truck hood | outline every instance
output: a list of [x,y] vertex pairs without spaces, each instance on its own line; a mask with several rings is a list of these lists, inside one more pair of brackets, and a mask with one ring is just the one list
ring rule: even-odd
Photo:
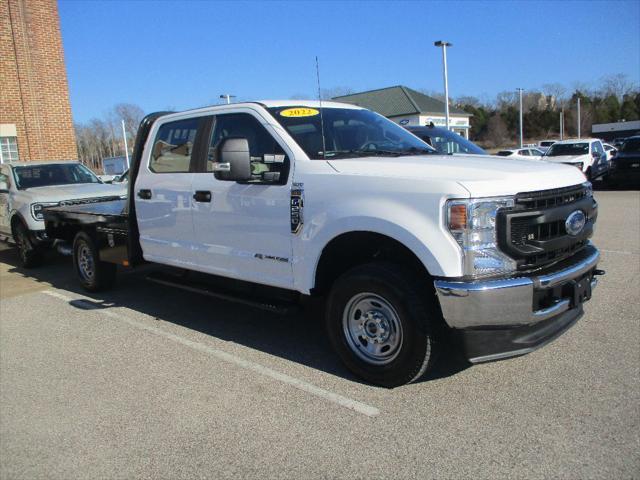
[[544,161],[555,163],[577,163],[581,162],[584,163],[588,163],[590,157],[589,154],[583,154],[579,155],[571,155],[555,156],[551,157],[547,156],[543,157]]
[[377,176],[415,179],[420,182],[454,182],[464,187],[472,197],[511,195],[521,192],[558,188],[575,185],[585,182],[585,176],[575,167],[532,160],[509,159],[492,156],[427,155],[427,156],[381,157],[366,157],[351,159],[327,160],[337,172],[352,175]]
[[100,197],[122,196],[126,194],[126,187],[122,185],[100,184],[94,184],[55,185],[51,186],[37,187],[21,190],[21,192],[32,197],[34,202],[58,202],[66,200],[82,199]]

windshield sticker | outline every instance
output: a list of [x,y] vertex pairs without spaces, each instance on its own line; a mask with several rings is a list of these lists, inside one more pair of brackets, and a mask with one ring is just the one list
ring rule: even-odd
[[319,111],[315,109],[311,108],[291,108],[281,111],[279,114],[284,117],[307,117],[319,115]]

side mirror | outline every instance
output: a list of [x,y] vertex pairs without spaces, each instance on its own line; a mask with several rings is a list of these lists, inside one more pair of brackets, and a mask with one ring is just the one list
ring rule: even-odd
[[226,181],[246,181],[251,179],[251,160],[248,140],[245,138],[227,138],[222,141],[218,148],[218,162],[214,166],[214,174],[216,179]]
[[5,181],[1,181],[0,179],[0,193],[9,193],[9,187],[7,182]]

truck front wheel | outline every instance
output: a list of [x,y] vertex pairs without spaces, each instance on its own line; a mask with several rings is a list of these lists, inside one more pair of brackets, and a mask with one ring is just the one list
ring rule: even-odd
[[22,266],[25,268],[34,268],[40,266],[44,262],[43,252],[34,244],[30,238],[28,230],[20,220],[14,227],[14,239],[18,249]]
[[400,266],[387,263],[372,263],[353,268],[335,282],[329,295],[326,313],[326,322],[330,340],[339,356],[350,370],[362,378],[372,383],[391,388],[417,380],[434,364],[436,356],[435,326],[437,310],[420,287],[420,280]]
[[73,247],[73,261],[75,270],[83,288],[91,292],[95,292],[108,289],[112,287],[116,278],[116,270],[117,266],[114,264],[100,261],[97,246],[91,237],[84,232],[80,232],[75,236]]

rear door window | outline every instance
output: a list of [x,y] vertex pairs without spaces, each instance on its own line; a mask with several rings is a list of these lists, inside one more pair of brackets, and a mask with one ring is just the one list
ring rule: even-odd
[[192,167],[192,159],[199,131],[203,122],[203,117],[180,120],[166,123],[161,125],[156,135],[152,149],[149,165],[149,169],[155,173],[188,173]]

